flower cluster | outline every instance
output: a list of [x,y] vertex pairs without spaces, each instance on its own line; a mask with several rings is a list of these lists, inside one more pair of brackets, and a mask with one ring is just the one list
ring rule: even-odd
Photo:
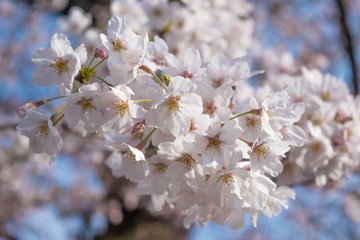
[[41,101],[23,106],[30,109],[20,111],[24,117],[18,127],[19,131],[30,138],[30,144],[34,152],[44,152],[51,155],[59,153],[62,146],[62,139],[55,126],[64,118],[69,127],[81,128],[84,134],[98,134],[104,136],[106,147],[112,152],[105,163],[116,177],[124,177],[138,184],[138,192],[143,195],[150,195],[155,210],[159,211],[166,205],[181,211],[184,215],[184,226],[188,227],[193,223],[203,226],[211,220],[221,224],[228,223],[231,228],[238,229],[243,226],[245,213],[251,214],[254,226],[260,211],[269,217],[280,214],[281,206],[288,208],[288,199],[295,199],[295,191],[285,186],[278,186],[274,180],[283,170],[282,159],[291,147],[304,145],[305,132],[296,124],[304,110],[304,103],[293,103],[287,91],[257,91],[254,98],[248,90],[245,80],[258,72],[250,72],[249,58],[236,58],[230,61],[224,55],[216,55],[205,64],[198,50],[194,48],[187,49],[180,60],[168,51],[167,43],[159,36],[150,42],[146,34],[142,36],[135,33],[121,17],[115,16],[108,23],[107,33],[99,36],[104,47],[96,50],[93,58],[88,59],[84,44],[74,51],[66,36],[62,34],[53,34],[51,48],[42,48],[34,51],[33,62],[40,66],[33,76],[33,81],[41,86],[58,85],[62,96],[52,99],[65,98],[64,107],[50,118],[37,107],[48,101]]
[[[244,0],[238,1],[174,1],[160,0],[152,1],[130,0],[112,0],[110,6],[110,16],[123,16],[133,28],[134,32],[144,35],[148,33],[151,38],[157,35],[162,37],[167,43],[171,52],[178,56],[183,56],[185,52],[188,48],[198,48],[204,59],[208,59],[216,54],[220,53],[232,58],[247,54],[248,50],[256,45],[253,37],[255,30],[255,23],[251,15],[253,8],[251,4]],[[59,22],[61,29],[67,33],[80,34],[90,22],[89,17],[75,6],[71,10],[67,19],[61,18]],[[94,39],[94,33],[99,30],[95,28],[90,28],[84,33],[84,38],[89,39]],[[94,18],[100,18],[95,13]],[[98,21],[103,22],[102,17]]]
[[[291,97],[291,103],[302,102],[305,104],[305,108],[300,111],[305,113],[298,117],[297,127],[301,127],[305,131],[307,140],[301,148],[296,148],[290,151],[287,157],[286,167],[291,178],[284,177],[284,181],[295,183],[314,179],[317,186],[324,186],[330,181],[338,181],[344,176],[352,173],[359,164],[360,151],[357,146],[360,141],[359,103],[360,99],[351,95],[348,87],[344,82],[329,74],[324,75],[317,69],[309,70],[305,68],[301,69],[301,75],[290,74],[285,71],[279,72],[273,67],[274,73],[269,75],[269,79],[268,84],[275,89],[287,85],[287,91]],[[289,64],[289,68],[296,69],[293,64]]]

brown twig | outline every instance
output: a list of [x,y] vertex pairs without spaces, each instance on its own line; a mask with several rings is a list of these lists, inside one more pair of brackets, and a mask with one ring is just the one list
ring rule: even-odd
[[346,18],[347,14],[344,4],[343,0],[336,0],[340,15],[340,23],[344,37],[344,42],[346,51],[350,58],[352,68],[353,76],[352,82],[353,82],[354,91],[354,95],[358,95],[358,78],[356,61],[354,52],[354,46],[350,29]]

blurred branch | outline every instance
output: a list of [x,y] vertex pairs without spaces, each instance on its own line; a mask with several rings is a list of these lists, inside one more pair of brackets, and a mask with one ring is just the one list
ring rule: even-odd
[[347,14],[343,0],[336,0],[337,5],[338,5],[340,16],[340,23],[342,30],[342,31],[345,36],[344,40],[345,46],[346,51],[350,58],[352,69],[353,75],[353,79],[354,95],[358,95],[358,84],[357,67],[355,57],[354,45],[353,44],[351,32],[346,18]]
[[6,229],[0,229],[0,238],[2,238],[10,240],[15,240],[17,239],[13,237],[7,233],[8,232],[4,230]]
[[0,131],[3,130],[10,129],[11,128],[16,129],[16,126],[19,124],[17,123],[10,123],[8,124],[0,125]]

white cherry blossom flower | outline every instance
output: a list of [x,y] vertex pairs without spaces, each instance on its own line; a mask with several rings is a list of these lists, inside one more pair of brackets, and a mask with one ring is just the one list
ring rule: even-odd
[[256,226],[256,222],[257,214],[255,211],[264,209],[265,205],[267,202],[268,197],[271,193],[275,191],[276,187],[276,185],[271,179],[264,175],[259,174],[261,175],[252,174],[252,176],[246,179],[245,184],[247,188],[247,190],[245,194],[244,193],[243,207],[252,209],[252,216],[254,225]]
[[226,170],[220,171],[211,176],[206,183],[205,190],[211,195],[212,199],[218,206],[223,207],[227,207],[238,210],[241,210],[242,204],[242,200],[245,194],[247,189],[244,182],[246,178],[250,176],[246,170],[239,168],[227,168]]
[[69,11],[68,16],[64,17],[59,17],[58,19],[58,23],[62,31],[67,33],[80,34],[88,27],[91,25],[92,21],[92,17],[90,13],[85,13],[83,9],[77,6],[72,6]]
[[118,86],[115,88],[110,86],[110,91],[103,92],[97,104],[101,109],[106,109],[104,114],[103,119],[102,127],[103,131],[108,131],[115,128],[120,130],[120,132],[128,132],[131,130],[134,119],[144,117],[146,112],[142,107],[136,104],[131,100],[130,101],[130,96],[134,94],[131,89],[125,86]]
[[[265,138],[269,136],[266,132],[262,130],[261,120],[261,116],[257,114],[247,114],[238,118],[237,118],[240,126],[242,126],[243,131],[241,135],[241,138],[249,142],[253,142],[257,139],[261,139]],[[240,109],[240,113],[243,113],[248,112],[252,110],[257,110],[259,109],[259,105],[254,97],[250,97],[246,103],[247,104],[243,104],[243,108]]]
[[166,134],[170,134],[177,136],[187,133],[190,129],[191,123],[191,119],[201,114],[203,110],[202,105],[202,100],[200,96],[194,93],[188,93],[192,87],[192,83],[189,79],[178,76],[172,78],[168,87],[168,93],[162,97],[156,100],[146,116],[146,122],[148,126],[156,127],[162,130]]
[[296,115],[292,105],[291,107],[289,101],[290,97],[285,90],[280,91],[282,92],[271,93],[261,101],[261,125],[262,129],[272,137],[277,139],[281,139],[282,137],[280,133],[281,128],[285,125],[292,125],[296,119]]
[[237,156],[240,161],[242,157],[242,152],[236,151],[239,140],[237,139],[241,136],[242,130],[237,121],[235,120],[231,120],[226,122],[222,125],[216,118],[208,129],[205,136],[202,136],[207,144],[206,148],[202,154],[202,158],[205,165],[218,169],[219,169],[226,165],[230,164],[230,156],[233,154]]
[[137,75],[138,67],[142,65],[145,55],[148,41],[148,37],[146,34],[144,38],[135,34],[130,27],[128,27],[125,21],[122,17],[114,16],[109,21],[107,31],[107,36],[103,34],[100,35],[102,43],[109,52],[109,59],[108,66],[111,74],[105,79],[113,84],[117,84],[121,83],[126,84],[130,83]]
[[121,16],[125,18],[129,24],[133,28],[135,32],[140,32],[144,31],[145,32],[149,30],[145,29],[145,25],[148,21],[148,18],[145,11],[143,7],[143,4],[137,0],[112,0],[110,4],[110,8],[111,16]]
[[43,112],[37,109],[28,109],[26,117],[23,119],[21,121],[17,127],[17,130],[22,134],[30,138],[29,146],[33,153],[46,153],[50,155],[59,153],[62,148],[63,144],[62,138],[56,129],[47,115]]
[[99,130],[102,122],[102,115],[99,107],[97,104],[100,93],[100,87],[98,83],[92,83],[94,84],[85,85],[79,88],[79,92],[70,95],[65,99],[68,104],[64,112],[65,119],[68,123],[69,127],[73,127],[79,124],[83,124],[84,128],[89,132],[95,132]]
[[296,157],[296,161],[299,166],[301,166],[308,171],[312,172],[316,172],[318,169],[327,165],[334,154],[334,150],[331,144],[330,139],[325,137],[323,134],[319,133],[319,134],[314,136],[310,139],[304,144],[303,148],[300,149],[301,153],[297,159]]
[[250,77],[251,77],[250,70],[249,58],[246,57],[233,59],[230,63],[227,58],[223,55],[215,55],[211,60],[205,69],[207,74],[206,79],[214,88],[225,87],[230,87],[234,85],[238,85],[240,80],[245,80]]
[[221,121],[226,121],[231,117],[232,113],[229,107],[231,98],[232,98],[234,92],[231,87],[225,87],[214,89],[209,83],[205,82],[198,87],[195,92],[201,96],[203,100],[203,105],[204,113],[209,115],[211,118],[217,117]]
[[42,86],[51,86],[59,84],[59,89],[61,94],[66,95],[70,94],[73,87],[74,78],[78,73],[81,67],[82,60],[84,51],[85,50],[85,58],[86,56],[86,51],[82,44],[74,53],[74,51],[70,42],[67,37],[63,34],[59,34],[55,33],[52,37],[51,42],[51,48],[40,48],[34,51],[32,61],[40,67],[34,72],[33,76],[33,80],[37,85]]
[[143,50],[142,43],[143,42],[141,36],[135,34],[130,27],[128,27],[125,21],[122,17],[116,16],[110,19],[108,23],[107,32],[107,36],[103,34],[100,35],[102,43],[107,49],[111,55],[119,55],[117,56],[124,55],[122,59],[126,59],[128,54],[141,54]]
[[253,144],[251,152],[249,152],[251,168],[252,171],[261,173],[269,173],[271,176],[276,177],[282,172],[283,166],[279,158],[280,157],[284,156],[284,154],[290,150],[289,143],[282,141],[269,142],[263,141],[258,141]]
[[171,161],[166,171],[166,177],[170,179],[172,183],[181,182],[185,182],[194,192],[201,188],[205,181],[205,176],[203,168],[201,164],[201,159],[199,155],[205,147],[206,143],[202,141],[196,134],[188,134],[186,137],[180,136],[176,138],[174,142],[167,142],[161,143],[158,147],[158,155]]
[[188,49],[185,53],[183,63],[180,62],[177,58],[173,57],[170,55],[167,56],[168,66],[165,70],[170,76],[181,76],[185,78],[188,78],[195,82],[199,81],[204,74],[206,69],[201,67],[202,63],[200,54],[198,50],[196,49]]
[[145,61],[145,65],[147,66],[155,72],[156,70],[165,68],[169,65],[168,62],[167,58],[171,55],[168,51],[168,47],[166,42],[161,38],[157,36],[155,36],[154,41],[149,42],[147,48],[147,52],[145,56],[146,57]]
[[139,150],[124,143],[114,143],[109,146],[113,151],[106,161],[106,165],[110,167],[114,176],[119,177],[123,176],[134,182],[140,182],[144,180],[148,176],[149,172],[149,166],[147,162],[143,153]]
[[276,188],[276,190],[269,195],[264,208],[262,211],[266,216],[270,218],[273,216],[278,216],[281,212],[281,206],[282,206],[286,209],[288,209],[288,199],[290,199],[294,200],[296,195],[295,191],[292,189],[288,187],[284,186],[281,186]]
[[152,189],[152,192],[157,195],[160,195],[164,193],[167,189],[170,183],[170,182],[166,179],[165,174],[169,165],[171,161],[161,158],[157,155],[153,155],[152,157],[148,159],[148,161],[150,172],[150,181]]

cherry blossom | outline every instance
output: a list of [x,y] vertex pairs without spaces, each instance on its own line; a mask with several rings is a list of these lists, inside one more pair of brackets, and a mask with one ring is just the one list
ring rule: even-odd
[[40,67],[34,72],[33,76],[33,80],[37,85],[42,86],[51,86],[59,84],[59,89],[62,94],[67,95],[71,92],[73,85],[74,78],[78,73],[80,69],[81,65],[81,58],[83,46],[80,46],[77,50],[73,51],[71,44],[67,37],[63,34],[59,34],[55,33],[52,37],[51,42],[51,48],[42,48],[35,50],[33,54],[32,61]]
[[29,143],[30,147],[34,153],[46,153],[50,155],[56,154],[60,152],[62,148],[63,144],[62,138],[59,133],[53,125],[52,121],[49,118],[45,113],[37,109],[28,109],[26,117],[18,124],[17,130],[22,134],[30,138],[30,142]]
[[161,129],[164,133],[176,136],[187,133],[190,129],[191,122],[191,118],[201,114],[203,110],[202,105],[202,100],[200,96],[194,93],[189,93],[192,87],[192,82],[187,78],[179,76],[172,78],[167,89],[168,93],[156,100],[146,116],[146,121],[148,125]]

